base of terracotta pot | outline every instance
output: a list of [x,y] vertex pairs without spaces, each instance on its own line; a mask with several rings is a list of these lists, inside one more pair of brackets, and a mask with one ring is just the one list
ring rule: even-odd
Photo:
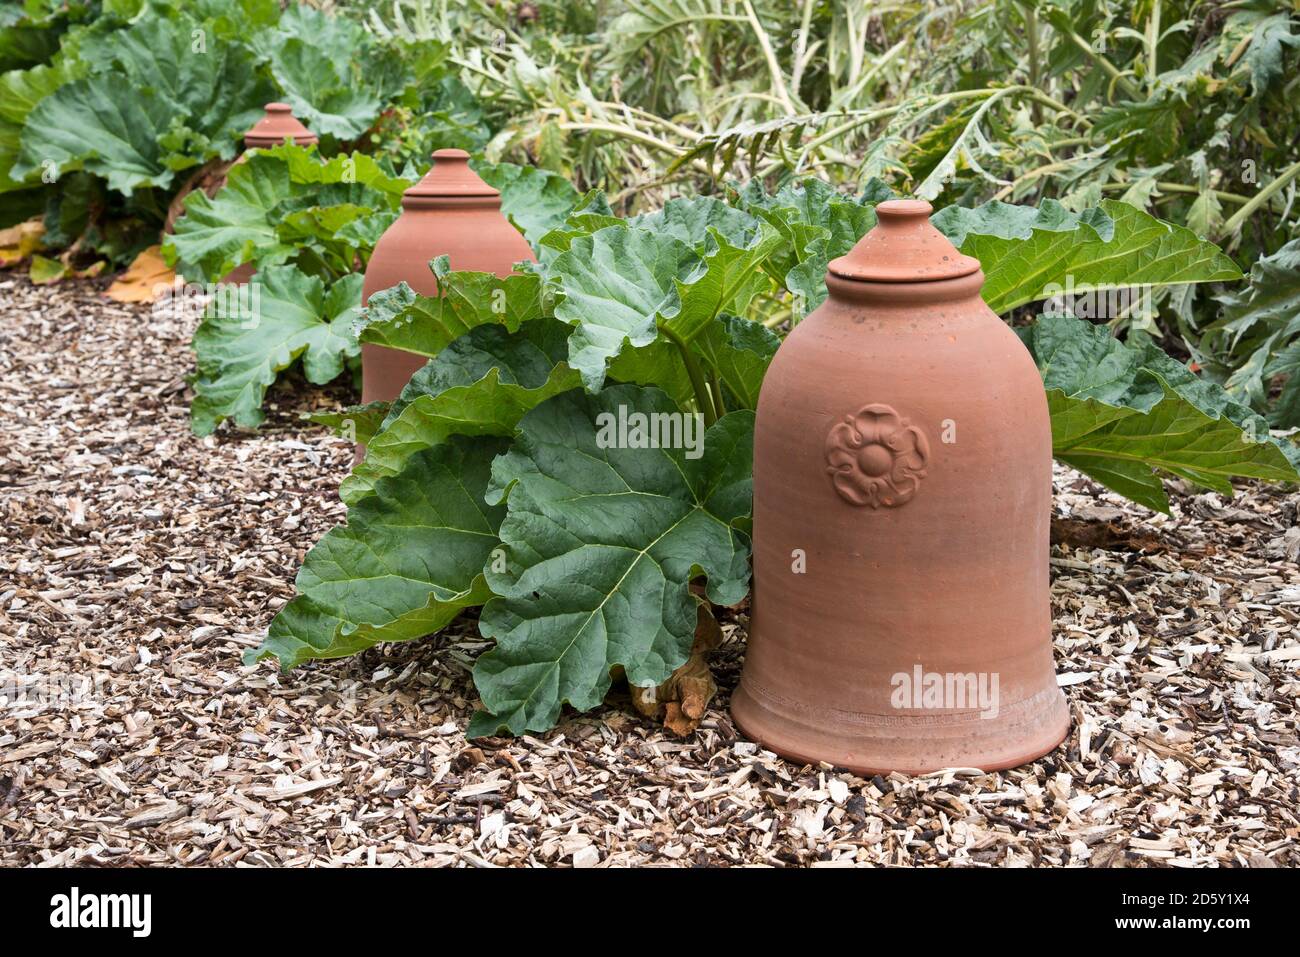
[[[1065,696],[1054,686],[1029,698],[1001,708],[996,716],[984,718],[972,713],[957,715],[945,713],[829,714],[758,691],[752,691],[743,684],[732,695],[731,710],[734,722],[743,735],[790,761],[813,765],[822,762],[862,775],[898,773],[917,774],[958,767],[994,771],[1017,767],[1043,756],[1060,744],[1069,731],[1070,718]],[[830,724],[853,729],[827,733]]]

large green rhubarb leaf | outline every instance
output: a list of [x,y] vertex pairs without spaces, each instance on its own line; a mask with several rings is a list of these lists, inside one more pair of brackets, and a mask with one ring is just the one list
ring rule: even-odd
[[27,118],[22,135],[22,149],[10,175],[20,180],[51,165],[59,173],[82,168],[106,179],[110,187],[129,196],[138,187],[171,187],[177,171],[197,166],[212,158],[234,156],[240,139],[275,90],[256,68],[254,55],[239,43],[213,40],[204,50],[194,50],[199,22],[183,16],[173,19],[148,15],[119,31],[82,45],[82,54],[92,75],[63,86],[41,100]]
[[1054,456],[1122,495],[1158,511],[1169,512],[1169,504],[1160,479],[1162,471],[1230,496],[1232,477],[1246,477],[1277,481],[1299,480],[1300,450],[1270,437],[1266,421],[1232,399],[1222,388],[1197,376],[1138,333],[1136,343],[1122,344],[1104,327],[1073,318],[1045,316],[1021,333],[1043,376],[1052,418]]
[[452,435],[510,435],[524,413],[552,396],[581,385],[577,374],[565,365],[567,325],[545,317],[526,324],[513,334],[501,326],[481,325],[457,339],[413,376],[377,433],[368,441],[366,457],[341,484],[340,495],[350,504],[370,493],[378,479],[401,471],[412,454],[445,441]]
[[1189,229],[1163,222],[1126,203],[1110,200],[1076,215],[1052,199],[1037,207],[1016,206],[996,201],[971,209],[950,205],[932,217],[932,222],[965,254],[979,258],[986,278],[982,296],[993,311],[1002,313],[1071,288],[1079,290],[1168,285],[1239,279],[1242,272],[1214,244],[1201,239]]
[[639,416],[680,416],[674,403],[659,390],[615,385],[593,397],[577,390],[551,399],[523,417],[513,448],[494,463],[489,502],[507,494],[509,511],[499,530],[506,560],[484,569],[495,597],[483,608],[479,630],[498,644],[475,663],[475,684],[488,710],[475,715],[469,733],[480,736],[506,727],[514,733],[552,728],[564,702],[584,710],[599,705],[611,683],[611,668],[623,666],[632,685],[658,685],[688,658],[696,625],[697,601],[688,587],[696,576],[707,576],[707,598],[725,606],[739,601],[747,592],[749,542],[740,530],[751,510],[753,414],[745,410],[722,417],[705,432],[699,458],[689,448],[607,447],[620,420],[628,426],[622,445],[638,443]]
[[383,196],[385,206],[397,210],[403,193],[413,182],[401,176],[390,175],[372,156],[361,152],[340,153],[326,160],[322,159],[315,148],[298,147],[292,144],[283,144],[270,149],[258,151],[279,157],[288,167],[292,182],[325,186],[334,184],[361,185]]
[[10,177],[10,171],[20,151],[21,131],[28,116],[38,103],[64,83],[67,78],[64,68],[42,65],[26,70],[14,70],[0,75],[0,192],[22,189],[31,184],[17,181]]
[[290,243],[280,241],[271,214],[276,205],[293,195],[298,187],[292,182],[286,164],[264,151],[257,151],[229,171],[225,185],[211,199],[201,190],[192,191],[185,199],[185,214],[177,220],[174,233],[164,238],[163,251],[171,263],[182,262],[189,273],[210,282],[216,282],[239,265],[256,259],[260,268],[284,263],[296,251]]
[[361,340],[430,357],[436,356],[453,341],[477,326],[494,323],[514,332],[525,322],[547,314],[549,306],[541,278],[535,274],[514,274],[502,278],[490,273],[448,270],[447,256],[433,260],[431,267],[438,278],[437,296],[418,295],[406,283],[372,294],[357,332]]
[[[608,369],[609,379],[618,382],[657,387],[669,395],[683,409],[693,408],[696,401],[694,388],[683,361],[681,350],[665,338],[659,338],[645,346],[624,348],[610,363]],[[699,353],[701,336],[692,347]]]
[[674,318],[682,308],[678,284],[690,284],[705,275],[706,264],[689,246],[671,235],[644,228],[619,225],[603,228],[590,235],[574,237],[567,250],[554,258],[547,275],[561,285],[564,299],[556,304],[555,316],[575,327],[569,341],[569,365],[579,372],[588,391],[598,391],[604,382],[609,362],[626,347],[649,346],[658,337],[658,320]]
[[582,236],[588,236],[607,226],[625,225],[627,221],[615,216],[603,191],[591,190],[579,199],[575,206],[562,221],[543,235],[534,247],[543,263],[549,263],[556,253],[567,250],[573,239]]
[[671,333],[685,342],[692,342],[722,311],[743,315],[755,295],[773,285],[760,266],[781,245],[782,237],[776,228],[718,200],[708,197],[670,200],[661,210],[635,218],[631,225],[674,237],[695,251],[704,261],[704,271],[686,281],[676,280],[679,307],[664,324]]
[[296,579],[298,596],[281,610],[271,624],[263,644],[245,656],[248,663],[275,655],[284,671],[312,658],[336,658],[355,654],[378,642],[416,639],[440,630],[463,609],[481,604],[490,596],[481,571],[498,542],[497,530],[506,508],[484,502],[492,459],[506,448],[502,439],[455,439],[411,456],[401,474],[379,480],[373,494],[349,510],[347,525],[335,527],[310,551]]
[[[331,262],[339,272],[349,271],[351,256],[359,251],[368,255],[382,230],[392,221],[406,181],[386,174],[371,157],[357,152],[322,161],[314,149],[289,144],[254,151],[229,171],[225,186],[211,199],[201,191],[192,192],[185,200],[186,213],[177,221],[174,234],[164,239],[163,250],[171,263],[179,262],[209,282],[217,281],[238,265],[251,261],[258,269],[296,259],[304,246],[313,250],[312,263]],[[355,225],[379,217],[371,233],[350,234]]]
[[753,215],[764,220],[778,232],[782,241],[771,254],[766,269],[799,299],[795,305],[803,315],[817,307],[826,297],[825,275],[829,261],[845,254],[875,223],[874,204],[893,195],[888,188],[876,180],[869,181],[862,195],[856,198],[840,193],[821,180],[809,179],[786,184],[773,195],[766,194],[758,182],[752,182],[736,195],[739,205]]
[[79,55],[102,84],[124,81],[124,85],[164,95],[174,106],[182,124],[212,142],[214,154],[227,158],[233,157],[246,130],[260,117],[264,103],[276,93],[273,86],[257,71],[255,55],[241,43],[208,39],[202,23],[187,16],[175,17],[143,16],[126,29],[113,32],[82,45]]
[[23,0],[23,2],[11,2],[0,6],[0,71],[24,69],[46,62],[56,55],[62,38],[71,25],[93,17],[99,12],[88,5],[64,3],[56,0]]
[[[346,63],[369,51],[370,36],[361,24],[348,17],[333,15],[304,4],[291,4],[281,13],[277,2],[276,16],[273,28],[254,35],[251,41],[253,47],[265,58],[270,58],[287,40],[295,38],[315,46],[339,63]],[[229,0],[215,0],[221,3]]]
[[208,435],[223,419],[232,418],[239,426],[256,427],[265,419],[261,408],[266,390],[275,382],[278,373],[300,358],[308,381],[322,385],[342,373],[346,362],[361,351],[352,331],[360,308],[362,276],[353,274],[327,287],[320,278],[304,274],[292,266],[273,266],[262,271],[246,287],[226,286],[217,295],[192,339],[198,366],[191,412],[194,433]]
[[354,81],[350,74],[350,58],[337,59],[313,44],[292,36],[283,42],[271,57],[272,71],[295,112],[309,128],[321,135],[332,135],[341,139],[355,139],[367,130],[379,115],[382,105],[377,95],[373,91]]
[[553,229],[562,225],[581,197],[577,190],[566,178],[548,170],[532,167],[523,167],[508,163],[494,164],[475,162],[470,165],[486,183],[501,192],[501,210],[523,233],[526,239],[536,248],[541,238]]
[[100,77],[67,84],[39,102],[28,116],[22,135],[22,147],[9,175],[17,181],[36,174],[61,176],[68,171],[84,169],[107,180],[111,188],[128,195],[138,186],[170,186],[176,173],[165,164],[160,139],[167,134],[176,116],[172,103],[159,94],[144,90],[123,97]]
[[759,323],[748,319],[722,313],[694,342],[694,346],[717,372],[720,380],[725,389],[729,408],[756,409],[761,383],[781,341],[777,335]]

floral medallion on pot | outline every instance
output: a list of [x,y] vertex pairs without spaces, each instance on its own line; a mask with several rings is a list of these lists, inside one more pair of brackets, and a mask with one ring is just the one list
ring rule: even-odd
[[929,443],[923,431],[902,417],[889,405],[869,404],[835,424],[828,433],[825,445],[825,455],[833,486],[842,499],[855,506],[894,507],[907,503],[916,493],[930,461]]

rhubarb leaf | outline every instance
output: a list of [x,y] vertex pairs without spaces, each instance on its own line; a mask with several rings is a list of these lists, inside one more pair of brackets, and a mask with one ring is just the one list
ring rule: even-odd
[[1000,314],[1071,288],[1080,290],[1169,285],[1240,279],[1240,269],[1212,243],[1201,239],[1189,229],[1164,222],[1126,203],[1110,200],[1076,215],[1053,200],[1045,200],[1040,207],[1017,206],[994,201],[972,209],[949,205],[932,217],[932,223],[964,253],[980,260],[986,281],[981,294],[990,308]]
[[613,385],[594,397],[576,390],[553,398],[524,416],[512,448],[494,463],[489,502],[508,495],[508,513],[500,528],[504,571],[491,564],[484,571],[495,595],[480,616],[480,632],[498,644],[475,663],[475,684],[488,710],[475,715],[469,734],[482,736],[504,727],[515,733],[552,728],[565,702],[584,710],[600,704],[611,683],[611,670],[621,665],[634,686],[658,685],[689,657],[696,625],[697,600],[690,591],[691,580],[706,575],[709,601],[731,605],[747,594],[749,541],[739,527],[751,510],[753,413],[743,411],[724,416],[705,432],[700,457],[684,448],[606,447],[600,439],[607,417],[632,423],[631,416],[680,415],[674,403],[659,390]]
[[193,338],[198,368],[191,411],[193,432],[200,435],[210,434],[223,419],[232,418],[239,426],[256,427],[265,419],[261,407],[267,390],[275,381],[279,373],[300,358],[307,380],[321,385],[341,374],[347,361],[359,355],[360,348],[352,332],[360,306],[362,276],[353,274],[328,286],[318,277],[309,276],[290,266],[272,266],[258,273],[247,286],[226,286],[214,299]]
[[830,261],[847,253],[875,223],[874,203],[891,195],[878,181],[871,181],[861,197],[856,198],[840,193],[821,180],[810,179],[784,185],[773,195],[766,194],[755,180],[739,192],[736,200],[742,208],[771,225],[782,239],[770,257],[769,272],[797,297],[796,307],[799,314],[807,314],[826,299],[825,274]]
[[121,76],[131,88],[148,90],[165,96],[175,107],[180,124],[199,133],[214,144],[214,153],[228,159],[234,156],[247,129],[261,116],[265,102],[275,96],[275,89],[256,68],[256,56],[241,43],[211,40],[206,36],[205,24],[186,15],[167,17],[143,16],[125,29],[107,33],[80,47],[80,57],[100,83],[112,83]]
[[[57,89],[68,79],[64,68],[41,65],[24,71],[14,70],[0,75],[0,193],[20,189],[34,184],[11,179],[10,171],[20,151],[21,131],[28,116],[38,103]],[[14,201],[11,196],[6,203]],[[0,222],[1,227],[9,224]]]
[[350,504],[370,493],[380,478],[400,472],[412,454],[446,441],[450,435],[511,435],[520,418],[529,410],[554,395],[580,386],[579,376],[563,363],[569,327],[548,317],[527,323],[514,333],[495,325],[478,326],[453,342],[413,376],[374,437],[368,440],[365,458],[342,483],[339,495]]
[[598,190],[591,190],[580,198],[564,220],[545,233],[534,247],[543,263],[547,263],[554,258],[555,253],[567,250],[573,239],[579,236],[588,236],[605,227],[625,225],[627,221],[614,216],[604,192]]
[[379,115],[382,105],[376,93],[343,73],[350,70],[349,58],[338,60],[311,43],[291,36],[271,56],[272,72],[297,116],[311,129],[321,135],[331,135],[344,140],[355,139],[367,130]]
[[631,220],[633,226],[674,237],[692,249],[704,262],[704,272],[676,282],[679,307],[664,324],[669,331],[685,342],[692,342],[722,311],[743,315],[755,295],[773,283],[760,266],[782,243],[781,235],[775,227],[710,197],[670,200],[663,209]]
[[1231,478],[1246,477],[1275,481],[1299,481],[1300,448],[1269,436],[1267,421],[1231,398],[1220,386],[1201,379],[1139,333],[1133,343],[1119,343],[1106,328],[1073,318],[1045,316],[1021,333],[1042,374],[1051,411],[1054,456],[1125,496],[1156,511],[1169,512],[1169,503],[1159,476],[1164,472],[1229,496],[1232,492]]
[[166,134],[176,116],[172,102],[157,93],[142,90],[130,97],[121,97],[101,79],[83,79],[63,86],[40,102],[29,114],[22,135],[22,147],[9,175],[20,181],[48,169],[58,176],[80,168],[106,179],[110,188],[127,195],[140,186],[170,187],[176,171],[166,166],[159,140]]
[[177,220],[174,233],[163,238],[163,253],[172,264],[183,263],[182,268],[191,275],[214,283],[242,263],[255,261],[258,268],[281,264],[295,253],[294,245],[280,241],[271,213],[274,208],[301,188],[292,181],[287,166],[269,151],[257,151],[228,172],[225,185],[211,198],[198,189],[185,198],[185,214]]
[[[354,153],[322,161],[315,148],[286,144],[272,148],[256,150],[230,169],[225,185],[211,199],[201,191],[192,192],[185,200],[185,214],[177,221],[174,234],[164,239],[164,255],[210,282],[218,281],[237,266],[250,261],[258,269],[301,258],[304,247],[312,249],[311,263],[333,263],[335,276],[350,271],[352,258],[358,253],[368,256],[379,236],[395,216],[406,181],[386,174],[369,155]],[[370,223],[363,231],[358,225]]]
[[498,542],[497,530],[506,508],[484,502],[492,459],[506,448],[502,439],[455,439],[413,455],[399,475],[382,478],[372,494],[348,511],[348,524],[331,529],[308,554],[296,579],[297,596],[276,615],[261,646],[245,655],[246,664],[274,655],[284,671],[312,658],[336,658],[355,654],[379,642],[411,640],[436,632],[465,608],[481,604],[490,596],[481,571]]
[[547,294],[540,277],[535,274],[512,274],[503,278],[490,273],[466,271],[447,272],[446,256],[431,263],[438,278],[437,294],[433,296],[418,295],[404,282],[371,295],[358,328],[360,340],[433,358],[465,332],[482,325],[493,323],[514,332],[523,323],[547,314],[549,309]]
[[781,341],[777,335],[760,324],[748,319],[722,313],[694,342],[694,346],[717,372],[726,392],[729,408],[756,409],[761,383]]
[[548,269],[548,277],[563,289],[563,299],[556,304],[555,316],[575,327],[569,341],[569,365],[580,373],[588,391],[598,391],[605,380],[609,362],[627,347],[647,346],[657,340],[659,320],[675,317],[682,307],[678,284],[690,284],[705,275],[706,264],[689,246],[669,234],[638,227],[620,225],[603,228],[590,235],[574,237],[567,250],[555,257]]
[[42,99],[28,115],[22,134],[22,147],[10,175],[18,181],[52,165],[59,175],[80,168],[105,178],[111,188],[129,196],[138,187],[170,187],[177,171],[200,165],[210,159],[234,157],[241,137],[274,94],[274,88],[256,67],[255,56],[239,42],[214,42],[200,54],[191,49],[200,22],[184,16],[169,18],[153,16],[139,19],[127,29],[102,36],[81,48],[91,75],[61,87]]
[[529,242],[536,248],[542,236],[562,225],[581,197],[576,188],[563,176],[548,170],[532,167],[523,167],[508,163],[494,164],[474,162],[470,165],[482,179],[501,193],[501,212],[519,228]]

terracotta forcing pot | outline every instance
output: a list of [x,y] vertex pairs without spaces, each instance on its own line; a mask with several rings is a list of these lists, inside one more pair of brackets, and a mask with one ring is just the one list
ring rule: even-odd
[[977,260],[960,254],[927,220],[932,208],[922,201],[894,200],[878,205],[878,225],[828,270],[829,299],[790,332],[763,381],[757,413],[754,455],[754,605],[742,681],[732,700],[733,717],[744,734],[800,763],[823,761],[861,773],[924,772],[944,767],[1009,768],[1054,749],[1068,731],[1068,710],[1053,671],[1048,591],[1052,456],[1049,412],[1037,367],[1016,336],[979,298],[984,278]]
[[[280,145],[287,139],[300,146],[317,145],[320,139],[293,116],[291,105],[283,103],[273,102],[266,104],[264,115],[246,133],[244,139],[245,151],[257,148],[269,148]],[[243,263],[221,279],[225,283],[247,283],[255,273],[252,263]],[[247,152],[236,159],[236,163],[245,161]]]
[[275,147],[282,144],[286,138],[291,140],[295,145],[304,146],[319,144],[319,138],[298,120],[293,114],[291,106],[285,103],[274,102],[266,104],[264,116],[255,123],[245,134],[244,141],[246,149]]
[[[491,272],[503,277],[512,273],[515,262],[534,259],[531,247],[500,211],[501,196],[468,167],[469,153],[456,149],[443,149],[433,153],[433,166],[422,180],[402,194],[402,212],[379,240],[367,268],[363,288],[363,305],[373,293],[405,281],[418,293],[435,296],[438,286],[428,262],[442,255],[449,255],[452,270]],[[413,373],[426,363],[425,357],[369,343],[362,343],[363,382],[362,403],[395,400]]]

